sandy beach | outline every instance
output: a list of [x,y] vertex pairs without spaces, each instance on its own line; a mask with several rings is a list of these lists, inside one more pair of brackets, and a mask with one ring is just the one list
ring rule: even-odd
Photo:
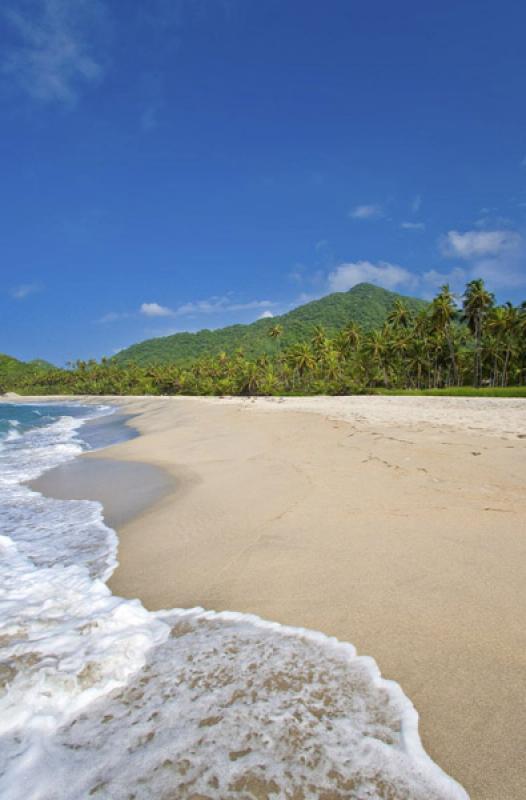
[[[118,405],[136,415],[132,423],[142,435],[93,455],[84,456],[153,465],[167,471],[175,483],[153,497],[151,506],[119,525],[119,566],[109,583],[114,594],[140,598],[148,609],[201,606],[209,609],[248,612],[286,624],[314,629],[353,643],[359,652],[374,657],[385,677],[397,681],[419,711],[422,743],[431,757],[464,786],[473,799],[518,800],[526,795],[526,771],[523,758],[526,681],[526,531],[526,404],[524,400],[388,397],[275,399],[119,398]],[[112,498],[118,491],[104,496],[110,518]]]

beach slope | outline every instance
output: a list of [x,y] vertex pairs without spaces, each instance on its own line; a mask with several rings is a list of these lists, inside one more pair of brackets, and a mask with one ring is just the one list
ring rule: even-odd
[[119,527],[119,566],[109,583],[114,594],[140,598],[149,609],[198,606],[254,613],[266,619],[317,630],[351,643],[375,659],[384,677],[397,681],[419,711],[421,740],[430,756],[467,789],[473,799],[518,800],[526,796],[526,772],[523,761],[526,681],[526,529],[526,402],[522,400],[388,397],[264,399],[134,398],[119,400],[142,435],[97,454],[101,457],[148,463],[168,471],[175,485],[147,510]]

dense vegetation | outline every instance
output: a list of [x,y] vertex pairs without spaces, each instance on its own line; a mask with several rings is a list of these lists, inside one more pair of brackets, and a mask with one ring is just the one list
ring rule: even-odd
[[[215,330],[202,330],[196,333],[180,333],[159,338],[150,339],[134,345],[118,353],[113,360],[120,364],[136,363],[141,365],[172,364],[188,364],[203,356],[214,356],[220,353],[232,355],[241,348],[247,358],[254,359],[262,355],[273,356],[281,349],[286,348],[308,339],[314,326],[323,326],[328,336],[332,336],[352,320],[366,332],[382,326],[396,300],[402,300],[410,311],[416,312],[426,307],[427,302],[411,297],[405,297],[370,284],[363,283],[357,285],[347,292],[338,292],[303,305],[283,315],[259,320],[247,325],[235,325]],[[279,341],[269,335],[269,331],[277,324],[283,328],[283,334]]]
[[324,326],[314,325],[305,339],[285,346],[285,327],[274,319],[266,334],[274,343],[276,354],[250,357],[240,348],[231,354],[204,355],[191,363],[142,366],[134,362],[123,365],[111,360],[79,362],[70,370],[50,369],[48,365],[7,374],[0,371],[0,384],[4,390],[11,389],[27,394],[210,394],[343,394],[367,391],[466,394],[481,392],[498,395],[526,395],[526,304],[497,306],[481,279],[467,284],[460,308],[448,286],[444,286],[431,303],[416,308],[400,298],[395,299],[382,326],[368,331],[352,319],[330,335]]
[[23,362],[15,358],[0,353],[0,392],[4,386],[9,387],[27,383],[30,385],[33,381],[39,382],[46,371],[55,369],[52,364],[42,360],[36,360],[28,362]]

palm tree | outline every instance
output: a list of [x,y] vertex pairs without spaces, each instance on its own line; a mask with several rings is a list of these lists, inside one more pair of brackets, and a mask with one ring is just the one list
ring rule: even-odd
[[295,345],[289,352],[289,361],[294,370],[295,373],[301,377],[308,371],[313,370],[316,365],[316,360],[309,344],[305,342],[302,342]]
[[476,279],[469,282],[466,286],[463,298],[463,316],[475,338],[474,376],[474,384],[477,388],[481,385],[482,375],[481,355],[482,351],[482,338],[485,322],[488,312],[494,304],[494,296],[486,288],[483,279]]
[[329,347],[329,339],[323,326],[317,324],[314,328],[311,340],[311,344],[314,351],[318,357],[323,357],[326,353]]
[[412,320],[412,316],[411,312],[401,300],[397,299],[392,309],[389,313],[386,320],[388,324],[392,325],[395,328],[408,328],[410,325]]
[[362,336],[362,331],[359,325],[355,321],[350,321],[340,332],[337,337],[337,343],[342,353],[346,355],[353,351],[357,350],[360,344]]
[[431,321],[436,331],[443,335],[448,345],[452,369],[453,371],[454,382],[458,385],[458,371],[453,343],[451,325],[456,315],[456,309],[454,301],[454,296],[451,292],[448,283],[441,287],[440,293],[433,300],[431,306]]
[[259,390],[260,378],[261,380],[260,368],[258,364],[254,362],[248,362],[245,369],[242,374],[239,388],[241,394],[257,394]]
[[275,324],[269,329],[268,334],[269,337],[277,340],[282,336],[284,331],[282,325],[278,324]]
[[501,380],[501,386],[507,385],[510,362],[512,355],[516,348],[516,338],[520,333],[520,311],[509,302],[504,305],[492,309],[487,321],[487,330],[492,336],[493,352],[495,356],[495,365],[493,382],[496,383],[497,379],[496,369],[498,357],[502,352],[502,362],[503,366]]
[[387,387],[389,384],[389,380],[387,370],[387,361],[389,346],[388,329],[384,328],[380,330],[373,330],[369,335],[366,342],[365,352],[370,358],[373,364],[380,368],[383,376],[384,385]]
[[261,378],[260,385],[260,390],[263,394],[272,395],[279,392],[279,380],[271,363],[269,364]]
[[325,355],[324,364],[324,376],[330,381],[336,381],[341,377],[342,371],[342,366],[339,357],[338,351],[334,349],[329,349]]

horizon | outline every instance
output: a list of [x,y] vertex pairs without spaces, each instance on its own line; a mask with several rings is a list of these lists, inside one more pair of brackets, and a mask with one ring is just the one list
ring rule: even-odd
[[109,0],[9,0],[0,12],[0,83],[3,118],[3,274],[0,309],[4,323],[0,351],[23,360],[41,358],[60,365],[77,358],[101,358],[151,337],[250,323],[263,316],[277,316],[330,293],[369,283],[405,295],[429,300],[446,281],[459,294],[470,279],[482,277],[499,302],[521,303],[526,296],[526,110],[520,100],[526,87],[525,6],[506,0],[496,15],[490,2],[443,3],[439,8],[424,8],[413,0],[396,5],[380,0],[365,8],[334,0],[322,6],[271,0],[263,6],[231,0],[133,3],[124,11]]

